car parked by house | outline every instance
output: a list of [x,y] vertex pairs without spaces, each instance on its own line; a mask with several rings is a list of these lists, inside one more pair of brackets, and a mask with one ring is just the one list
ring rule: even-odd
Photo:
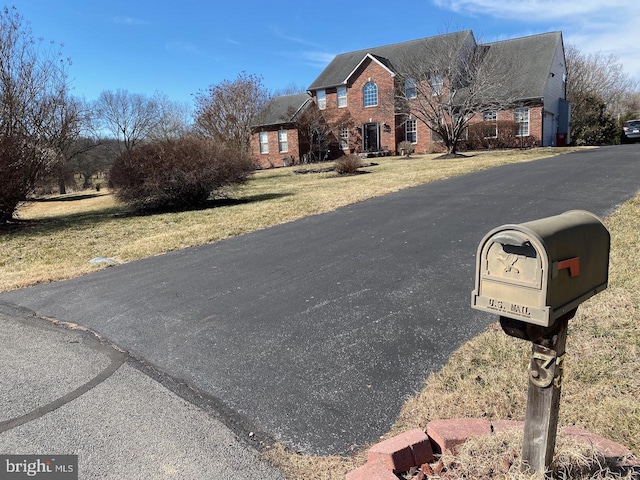
[[621,143],[628,143],[637,142],[640,138],[640,118],[635,120],[630,120],[624,123],[621,134]]

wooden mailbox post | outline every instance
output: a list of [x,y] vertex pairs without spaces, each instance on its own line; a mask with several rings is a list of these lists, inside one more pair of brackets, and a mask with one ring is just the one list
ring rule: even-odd
[[472,295],[472,308],[500,315],[501,328],[509,335],[532,342],[527,405],[522,456],[525,468],[534,472],[545,472],[551,464],[555,447],[568,321],[575,315],[578,305],[594,295],[607,288],[610,241],[609,233],[598,217],[588,212],[574,210],[555,216],[520,224],[504,225],[489,232],[482,240],[477,250],[475,289]]

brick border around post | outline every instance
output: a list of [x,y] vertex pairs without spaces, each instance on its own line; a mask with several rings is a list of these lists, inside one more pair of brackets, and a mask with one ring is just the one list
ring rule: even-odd
[[434,460],[430,439],[424,431],[420,429],[413,429],[379,443],[370,448],[368,454],[368,462],[380,461],[391,470],[398,473],[408,471],[411,467],[430,462]]
[[[345,475],[347,480],[397,480],[395,473],[407,472],[413,467],[417,467],[435,460],[434,453],[439,454],[446,450],[455,453],[457,448],[471,438],[503,432],[512,429],[523,429],[525,423],[518,421],[498,420],[491,422],[487,420],[467,418],[452,419],[434,420],[427,425],[426,430],[418,429],[410,430],[373,445],[368,452],[367,463]],[[595,446],[608,458],[621,459],[620,467],[636,466],[640,469],[640,460],[633,457],[629,449],[617,443],[575,427],[566,427],[560,430],[560,435],[566,435]]]

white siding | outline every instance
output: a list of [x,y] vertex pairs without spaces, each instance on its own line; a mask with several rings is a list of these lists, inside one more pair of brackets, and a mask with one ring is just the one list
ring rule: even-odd
[[544,109],[542,146],[556,145],[557,122],[560,106],[559,98],[565,99],[565,83],[567,70],[566,69],[563,42],[559,41],[556,50],[544,91]]

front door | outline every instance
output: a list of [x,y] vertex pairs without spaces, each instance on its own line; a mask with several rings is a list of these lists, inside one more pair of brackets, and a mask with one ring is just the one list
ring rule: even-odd
[[379,151],[379,123],[368,123],[363,125],[364,139],[363,138],[364,148],[364,152],[374,152]]

